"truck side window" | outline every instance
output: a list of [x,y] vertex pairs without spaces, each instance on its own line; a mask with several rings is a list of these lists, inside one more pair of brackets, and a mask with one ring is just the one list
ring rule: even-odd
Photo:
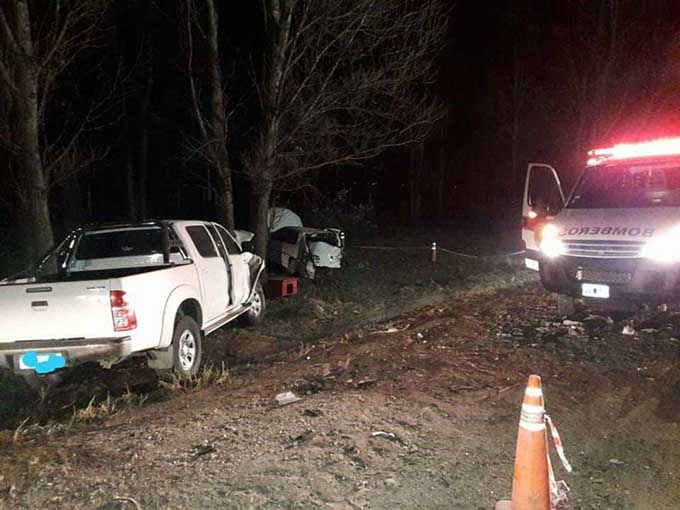
[[216,227],[220,233],[225,245],[227,250],[230,255],[238,255],[242,253],[242,251],[236,242],[233,237],[223,226],[217,225]]
[[194,226],[189,226],[185,228],[201,257],[206,258],[212,258],[219,257],[212,240],[205,227],[198,225]]
[[207,227],[214,240],[220,255],[226,262],[227,258],[227,252],[225,248],[224,244],[217,230],[214,225],[208,225]]

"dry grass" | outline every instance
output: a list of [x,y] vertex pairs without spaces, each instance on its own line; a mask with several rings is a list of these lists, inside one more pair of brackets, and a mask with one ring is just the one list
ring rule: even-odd
[[104,419],[136,407],[140,407],[147,401],[148,395],[141,395],[131,392],[128,388],[125,394],[118,397],[112,398],[108,393],[106,399],[95,405],[95,396],[91,399],[86,407],[81,409],[74,409],[72,417],[70,421],[70,426],[83,423]]
[[[46,423],[41,423],[36,419],[29,417],[25,418],[15,430],[0,432],[0,446],[24,443],[28,439],[43,435],[49,436],[61,432],[69,431],[75,426],[107,419],[113,416],[144,405],[150,395],[133,393],[129,388],[124,394],[118,397],[113,397],[108,393],[106,399],[97,402],[96,396],[93,396],[85,407],[73,409],[73,413],[67,421],[59,421],[51,420]],[[230,379],[230,374],[224,363],[219,366],[210,365],[201,370],[199,374],[188,379],[182,379],[173,374],[159,382],[161,387],[169,391],[184,391],[226,384]]]
[[125,412],[130,409],[143,406],[149,396],[133,393],[128,389],[125,394],[118,397],[112,397],[108,393],[106,399],[98,403],[94,395],[85,408],[74,409],[69,421],[50,421],[43,423],[36,421],[31,423],[32,417],[25,418],[15,430],[0,433],[0,445],[7,444],[19,444],[37,436],[50,436],[57,433],[71,430],[74,426],[104,419]]
[[210,386],[226,384],[230,378],[230,374],[223,361],[220,366],[209,365],[202,369],[198,374],[187,379],[178,377],[175,373],[171,373],[168,378],[158,382],[165,389],[171,391],[179,391],[191,389],[198,389]]

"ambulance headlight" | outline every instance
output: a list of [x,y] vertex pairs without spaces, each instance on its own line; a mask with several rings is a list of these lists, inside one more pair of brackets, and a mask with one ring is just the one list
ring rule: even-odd
[[667,263],[680,262],[680,225],[666,232],[655,236],[644,245],[641,251],[641,256],[658,262]]
[[541,229],[539,247],[542,253],[549,258],[555,258],[565,253],[565,247],[563,241],[559,237],[559,232],[557,227],[552,224],[547,224]]

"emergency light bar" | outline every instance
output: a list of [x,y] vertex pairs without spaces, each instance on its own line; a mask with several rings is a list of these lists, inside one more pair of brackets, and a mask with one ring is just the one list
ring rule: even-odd
[[588,153],[589,158],[587,162],[589,166],[596,165],[609,160],[620,160],[636,158],[659,156],[680,155],[680,138],[667,138],[646,142],[631,144],[621,144],[608,148],[590,150]]

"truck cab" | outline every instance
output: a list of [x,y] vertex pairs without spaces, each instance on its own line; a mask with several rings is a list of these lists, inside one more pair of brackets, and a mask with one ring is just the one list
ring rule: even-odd
[[525,245],[525,266],[539,272],[543,286],[561,296],[561,313],[569,313],[575,299],[616,309],[629,308],[644,304],[674,303],[680,297],[680,138],[633,144],[624,144],[605,149],[593,150],[571,193],[565,199],[557,173],[550,165],[530,164],[524,192],[522,237]]

